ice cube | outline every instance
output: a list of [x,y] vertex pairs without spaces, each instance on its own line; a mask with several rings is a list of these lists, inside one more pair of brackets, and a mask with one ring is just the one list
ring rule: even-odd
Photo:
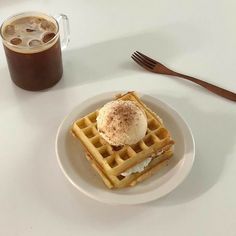
[[44,43],[46,43],[55,37],[55,33],[46,33],[43,37],[43,39],[42,39]]
[[[26,26],[26,30],[28,33],[27,29],[30,29],[36,31],[36,30],[38,27],[40,23],[40,19],[36,17],[29,17],[28,19],[27,17]],[[33,32],[32,30],[31,32]]]
[[54,24],[51,22],[43,19],[41,22],[41,25],[40,25],[42,29],[49,31],[55,31],[55,27],[56,28]]
[[29,19],[29,23],[32,24],[39,24],[41,22],[41,18],[35,17],[30,17]]
[[26,31],[27,32],[33,32],[37,30],[33,29],[27,28]]
[[22,43],[22,40],[19,38],[14,38],[10,40],[10,43],[14,45],[18,45]]
[[14,25],[7,25],[4,30],[5,35],[14,35],[15,33],[15,29]]
[[30,47],[36,47],[41,45],[42,43],[40,40],[34,39],[30,41],[29,44]]

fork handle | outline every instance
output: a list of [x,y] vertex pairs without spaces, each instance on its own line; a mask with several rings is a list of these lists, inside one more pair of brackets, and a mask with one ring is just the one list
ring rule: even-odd
[[232,101],[236,101],[236,94],[232,92],[209,83],[196,78],[186,75],[172,71],[171,75],[180,77],[187,80],[191,81],[199,85],[216,94]]

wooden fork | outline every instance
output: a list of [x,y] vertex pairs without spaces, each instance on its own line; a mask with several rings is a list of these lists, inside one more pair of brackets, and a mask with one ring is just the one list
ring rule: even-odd
[[183,74],[173,71],[157,61],[145,55],[140,52],[137,51],[132,54],[131,58],[138,64],[145,69],[152,72],[160,74],[175,76],[188,80],[189,80],[201,86],[218,95],[230,100],[235,101],[236,101],[236,94],[232,92],[209,83],[199,79]]

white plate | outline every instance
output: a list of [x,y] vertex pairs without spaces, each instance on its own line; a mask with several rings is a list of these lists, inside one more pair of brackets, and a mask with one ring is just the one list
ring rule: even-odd
[[80,191],[90,197],[101,202],[112,204],[139,204],[157,199],[165,195],[174,189],[183,181],[190,171],[194,161],[195,149],[194,140],[190,129],[181,116],[171,107],[158,99],[155,98],[148,95],[142,95],[141,98],[147,105],[163,119],[164,123],[171,133],[175,142],[174,156],[167,167],[160,170],[158,174],[155,175],[143,182],[138,184],[134,187],[117,190],[110,190],[104,185],[102,180],[92,168],[88,162],[81,146],[77,140],[73,138],[69,131],[72,123],[77,119],[89,113],[102,106],[113,98],[116,93],[110,92],[93,97],[78,105],[64,120],[61,124],[58,130],[56,140],[56,151],[59,164],[63,172],[69,181]]

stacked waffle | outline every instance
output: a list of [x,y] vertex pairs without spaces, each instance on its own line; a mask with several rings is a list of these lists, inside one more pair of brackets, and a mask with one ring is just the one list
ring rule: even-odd
[[[122,101],[121,104],[132,103],[137,109],[143,113],[146,120],[146,129],[145,127],[145,123],[137,123],[137,119],[140,114],[132,110],[122,109],[116,110],[116,112],[112,111],[109,115],[109,121],[107,121],[108,128],[104,130],[102,126],[103,125],[99,116],[101,116],[102,109],[93,112],[85,116],[74,122],[71,130],[73,135],[81,142],[85,149],[87,159],[98,173],[108,188],[121,188],[131,186],[148,178],[157,172],[161,168],[166,165],[173,154],[172,147],[174,143],[168,131],[164,126],[162,120],[149,108],[144,104],[134,92],[130,92],[123,95],[117,96],[117,101]],[[125,133],[123,136],[120,134],[122,130],[127,131],[128,130],[121,125],[124,123],[129,124],[131,120],[136,120],[135,124],[131,130],[135,135]],[[127,114],[131,116],[133,111],[133,119],[127,119]],[[121,135],[123,139],[117,139],[117,135]],[[119,123],[116,121],[117,114],[119,118]],[[115,127],[111,126],[115,124],[121,124]],[[140,140],[135,140],[135,137],[140,137]],[[124,120],[120,119],[124,116]],[[114,132],[110,132],[112,128]],[[123,112],[125,115],[121,116]],[[140,131],[140,125],[142,126]],[[131,136],[133,137],[131,141]]]

